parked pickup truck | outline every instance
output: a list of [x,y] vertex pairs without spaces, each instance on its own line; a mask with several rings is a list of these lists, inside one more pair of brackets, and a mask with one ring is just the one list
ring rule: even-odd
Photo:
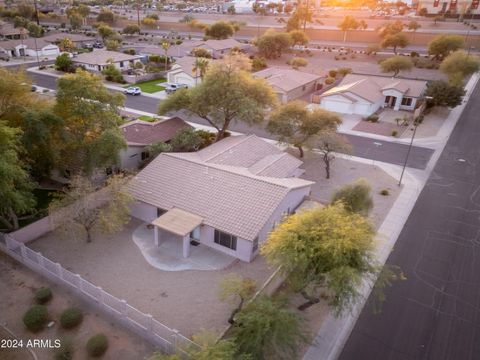
[[188,88],[188,86],[184,84],[168,84],[165,89],[166,93],[169,94],[174,92],[180,89],[184,88]]

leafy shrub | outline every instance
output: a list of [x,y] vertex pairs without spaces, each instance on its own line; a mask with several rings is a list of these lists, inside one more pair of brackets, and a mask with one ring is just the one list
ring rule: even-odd
[[202,142],[200,146],[200,150],[201,149],[208,146],[212,144],[215,140],[216,135],[214,133],[204,130],[197,130],[196,133],[202,138]]
[[81,323],[83,319],[83,315],[79,308],[71,307],[62,312],[60,319],[60,323],[62,327],[66,329],[70,329],[77,326]]
[[352,69],[348,67],[342,67],[337,70],[337,73],[343,77],[347,75],[348,74],[352,73]]
[[103,71],[102,69],[102,73],[105,77],[107,81],[110,81],[118,83],[125,83],[125,81],[122,74],[120,70],[116,68],[113,64],[109,64]]
[[391,135],[391,136],[396,137],[398,135],[398,131],[396,130],[392,130]]
[[416,57],[420,57],[419,56],[418,52],[414,51],[413,50],[410,54],[410,55],[412,58]]
[[291,59],[287,62],[287,63],[293,67],[294,69],[298,69],[299,67],[303,67],[308,65],[308,61],[306,59],[299,57],[295,57]]
[[265,59],[261,57],[257,58],[256,57],[252,59],[252,71],[254,72],[259,71],[266,68],[267,66],[267,64],[266,59]]
[[387,189],[383,189],[380,191],[380,195],[384,196],[388,196],[389,195],[389,191]]
[[379,118],[380,117],[376,114],[372,114],[366,118],[366,122],[367,121],[374,123],[378,122]]
[[29,330],[35,333],[43,329],[44,328],[48,318],[48,313],[47,308],[43,305],[34,305],[26,312],[23,318],[23,322],[27,328]]
[[333,195],[331,203],[342,202],[344,205],[346,210],[353,213],[357,213],[362,215],[367,216],[370,211],[373,207],[373,201],[371,195],[371,188],[368,182],[364,179],[360,179],[355,182],[351,184],[346,185],[337,190]]
[[332,69],[331,71],[330,69],[328,73],[329,77],[334,78],[337,76],[337,70]]
[[103,355],[106,351],[108,347],[108,341],[107,337],[103,334],[100,333],[93,336],[89,339],[86,345],[87,352],[90,356],[95,357],[99,357]]
[[39,289],[38,289],[35,294],[35,300],[37,304],[41,304],[42,305],[46,303],[51,300],[52,296],[53,296],[52,293],[51,289],[47,287],[43,287]]
[[335,81],[335,79],[331,77],[327,77],[324,82],[325,82],[326,85],[329,85],[334,83]]

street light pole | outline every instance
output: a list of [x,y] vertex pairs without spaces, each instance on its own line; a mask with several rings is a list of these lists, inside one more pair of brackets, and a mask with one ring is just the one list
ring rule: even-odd
[[415,122],[414,124],[414,128],[410,143],[408,149],[407,153],[403,167],[399,181],[398,186],[401,186],[402,181],[403,177],[407,164],[409,157],[413,144],[414,138],[416,134],[416,131],[418,126],[418,122]]
[[37,25],[40,25],[39,20],[39,15],[37,5],[37,0],[34,0],[34,2],[35,16]]

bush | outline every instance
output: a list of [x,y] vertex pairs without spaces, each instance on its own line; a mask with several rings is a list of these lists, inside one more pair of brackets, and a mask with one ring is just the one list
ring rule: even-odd
[[416,57],[420,57],[419,56],[418,52],[414,51],[413,50],[410,54],[410,55],[412,58]]
[[259,71],[266,68],[267,67],[267,63],[265,59],[261,57],[259,58],[253,58],[252,61],[252,71],[254,72]]
[[342,67],[337,70],[337,73],[343,77],[347,75],[348,74],[352,73],[352,69],[348,67]]
[[392,130],[391,135],[391,136],[396,137],[398,135],[398,131],[396,130]]
[[331,71],[330,69],[328,73],[329,77],[334,78],[337,76],[337,70],[332,69]]
[[41,287],[43,288],[38,289],[35,294],[35,300],[37,304],[41,304],[42,305],[46,303],[52,299],[52,292],[50,288],[46,287]]
[[379,116],[377,114],[373,114],[369,116],[366,118],[366,122],[367,121],[374,123],[378,122],[379,118]]
[[308,65],[308,61],[306,59],[299,57],[295,57],[291,59],[290,59],[287,63],[293,67],[291,68],[298,69],[299,67],[303,67]]
[[333,195],[331,203],[342,202],[346,210],[353,213],[357,213],[366,217],[370,211],[373,207],[373,201],[371,195],[371,187],[365,179],[358,179],[355,183],[346,185],[337,190]]
[[23,322],[27,328],[29,330],[35,333],[43,329],[44,328],[48,318],[48,313],[47,308],[43,305],[34,305],[26,312],[23,318]]
[[100,333],[93,336],[89,339],[86,345],[87,352],[90,356],[95,357],[99,357],[103,355],[106,351],[108,347],[108,341],[107,337],[103,334]]
[[388,196],[389,195],[389,191],[386,189],[384,189],[380,191],[380,195],[384,196]]
[[66,329],[70,329],[77,326],[81,323],[83,319],[83,315],[80,309],[73,307],[72,307],[63,311],[60,318],[60,323],[62,327]]
[[116,68],[113,64],[109,64],[103,71],[102,69],[102,74],[104,75],[106,80],[118,83],[125,83],[125,81],[121,72],[121,71]]
[[326,85],[329,85],[334,83],[335,81],[336,80],[332,77],[327,77],[324,82],[325,82]]

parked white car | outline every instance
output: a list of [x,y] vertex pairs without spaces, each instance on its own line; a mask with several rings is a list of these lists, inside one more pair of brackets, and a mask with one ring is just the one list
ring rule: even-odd
[[124,93],[128,95],[141,95],[141,89],[138,87],[128,87],[128,88],[124,90]]
[[166,93],[169,94],[174,92],[180,89],[184,88],[188,88],[189,87],[185,84],[168,84],[165,89]]

